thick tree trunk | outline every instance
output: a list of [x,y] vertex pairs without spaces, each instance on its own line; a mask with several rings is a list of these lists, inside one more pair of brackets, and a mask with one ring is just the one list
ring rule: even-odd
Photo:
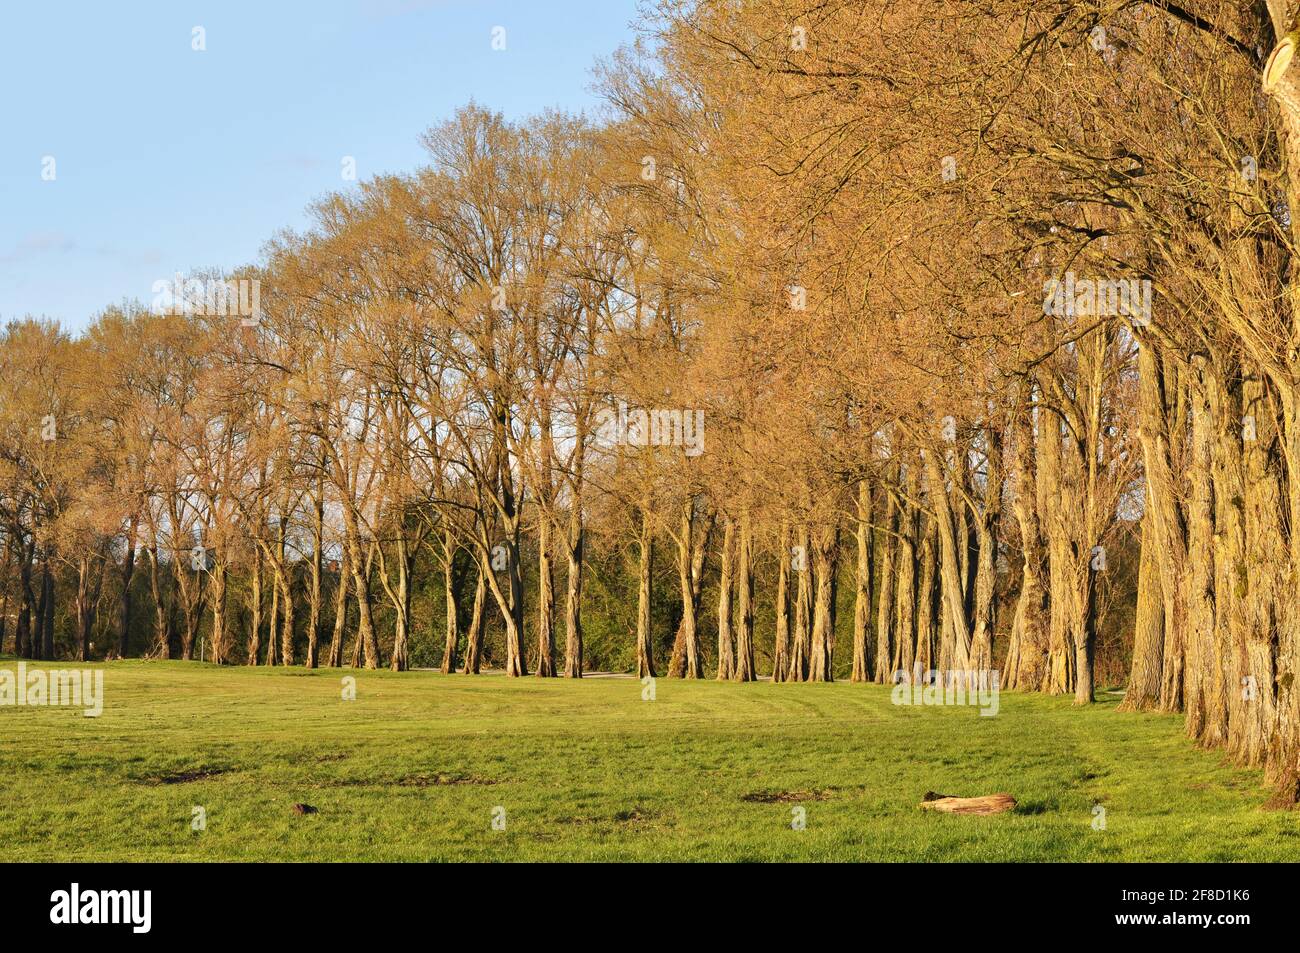
[[1187,513],[1188,555],[1186,582],[1187,625],[1185,671],[1185,723],[1188,734],[1194,738],[1201,738],[1208,722],[1217,718],[1220,698],[1214,653],[1215,609],[1214,570],[1214,541],[1215,535],[1212,476],[1212,426],[1209,396],[1203,358],[1198,361],[1201,366],[1191,377],[1191,446],[1187,469],[1190,491]]
[[[1188,393],[1175,364],[1162,364],[1153,348],[1144,343],[1139,352],[1140,400],[1139,436],[1143,446],[1145,475],[1154,536],[1152,553],[1157,565],[1163,609],[1164,639],[1160,668],[1160,685],[1156,703],[1163,712],[1181,711],[1183,702],[1186,625],[1186,584],[1187,538],[1183,480],[1185,469],[1185,422],[1188,418]],[[1144,707],[1150,702],[1140,696],[1134,699],[1133,707]]]
[[1214,546],[1215,627],[1212,636],[1214,664],[1209,673],[1213,704],[1200,739],[1203,746],[1226,746],[1235,754],[1240,748],[1243,728],[1250,719],[1242,702],[1242,678],[1247,674],[1246,649],[1250,624],[1249,573],[1246,564],[1246,493],[1242,435],[1242,368],[1238,358],[1215,353],[1206,374],[1212,419],[1211,451],[1215,533]]
[[1164,608],[1156,557],[1153,552],[1155,533],[1149,493],[1141,526],[1141,548],[1139,562],[1133,653],[1129,680],[1120,709],[1138,711],[1157,707],[1159,698],[1164,640]]
[[[1300,413],[1300,401],[1293,370],[1287,375],[1274,375],[1282,411],[1282,437],[1280,444],[1287,468],[1286,490],[1289,531],[1289,570],[1279,602],[1288,608],[1277,623],[1277,675],[1276,718],[1266,757],[1267,776],[1276,785],[1275,804],[1290,807],[1300,800],[1300,645],[1300,615],[1295,608],[1300,599],[1300,530]],[[1300,169],[1300,70],[1294,60],[1285,72],[1274,70],[1266,91],[1277,105],[1281,123],[1281,143],[1286,156],[1287,207],[1291,210],[1292,243],[1300,234],[1300,177],[1295,170]],[[1297,40],[1297,21],[1286,0],[1268,0],[1267,7],[1277,43],[1275,54],[1285,42],[1293,53]],[[1290,307],[1291,340],[1300,324],[1300,311],[1296,306],[1296,279],[1293,267],[1286,296]],[[1287,362],[1293,368],[1296,360],[1290,356]]]
[[1244,442],[1246,554],[1244,564],[1237,572],[1236,586],[1244,588],[1248,607],[1238,678],[1230,697],[1238,700],[1240,728],[1230,738],[1230,746],[1244,764],[1263,764],[1277,719],[1277,630],[1280,620],[1287,618],[1286,567],[1289,559],[1285,544],[1283,487],[1275,453],[1282,429],[1274,411],[1275,395],[1269,394],[1262,377],[1250,376],[1243,383],[1242,410],[1252,423],[1253,439]]
[[[1300,575],[1293,568],[1285,580],[1283,604],[1288,608],[1277,626],[1276,718],[1269,740],[1265,761],[1267,778],[1275,785],[1274,805],[1290,807],[1300,800],[1300,685],[1296,682],[1300,673],[1300,618],[1296,607],[1300,602]],[[1300,533],[1294,529],[1300,525],[1300,471],[1300,394],[1288,386],[1280,386],[1278,395],[1282,408],[1282,445],[1287,467],[1287,515],[1290,527],[1288,561],[1290,567],[1300,566]]]
[[1140,340],[1138,358],[1139,388],[1138,415],[1138,432],[1144,455],[1145,487],[1133,653],[1129,680],[1120,710],[1141,711],[1158,707],[1160,699],[1166,627],[1173,624],[1173,618],[1166,619],[1160,560],[1169,558],[1169,554],[1157,554],[1161,536],[1158,492],[1154,475],[1158,465],[1155,455],[1163,451],[1162,435],[1165,428],[1165,414],[1163,388],[1159,376],[1158,358],[1149,341]]
[[1037,467],[1039,498],[1039,516],[1047,546],[1049,617],[1047,666],[1042,691],[1052,694],[1064,694],[1074,691],[1076,657],[1070,625],[1074,612],[1071,604],[1075,594],[1073,549],[1066,521],[1075,515],[1063,511],[1080,506],[1080,501],[1067,491],[1062,476],[1062,442],[1059,416],[1040,406]]

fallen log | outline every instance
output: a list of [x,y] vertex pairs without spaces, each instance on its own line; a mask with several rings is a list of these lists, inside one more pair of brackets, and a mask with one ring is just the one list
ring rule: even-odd
[[920,806],[925,809],[958,814],[986,815],[1006,812],[1016,808],[1017,802],[1010,794],[1000,793],[976,797],[957,797],[927,791]]

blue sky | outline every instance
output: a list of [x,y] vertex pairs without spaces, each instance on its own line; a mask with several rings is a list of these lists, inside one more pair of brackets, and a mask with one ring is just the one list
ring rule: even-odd
[[[199,267],[229,268],[257,259],[261,245],[281,228],[302,226],[306,204],[327,192],[353,186],[340,175],[344,156],[355,157],[357,178],[414,168],[424,161],[418,135],[471,99],[516,118],[554,106],[574,111],[599,109],[590,67],[630,38],[638,0],[166,0],[8,0],[0,30],[0,320],[40,314],[81,330],[102,307],[132,297],[148,303],[153,282]],[[505,50],[492,49],[492,32],[505,27]],[[203,27],[205,51],[194,51],[194,27]],[[53,181],[41,177],[53,156]]]

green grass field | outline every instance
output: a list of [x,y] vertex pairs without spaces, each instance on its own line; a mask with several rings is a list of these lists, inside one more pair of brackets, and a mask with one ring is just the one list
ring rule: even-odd
[[[120,662],[106,666],[104,713],[96,719],[69,708],[0,707],[0,860],[736,860],[969,861],[1300,860],[1300,813],[1266,811],[1261,775],[1226,765],[1218,753],[1194,749],[1182,735],[1179,717],[1117,714],[1112,700],[1080,712],[1066,700],[1003,693],[997,717],[980,717],[974,708],[895,707],[882,686],[693,683],[659,678],[655,701],[643,701],[641,684],[631,679],[546,680],[327,670],[215,668],[194,663]],[[990,817],[937,816],[916,806],[929,789],[958,796],[1008,791],[1021,802],[1014,813]],[[341,675],[356,677],[356,700],[342,700]],[[191,830],[195,806],[206,811],[206,830]],[[1092,828],[1097,803],[1105,807],[1105,830]],[[796,806],[806,811],[806,828],[791,829]],[[505,830],[492,828],[496,808],[505,808]],[[319,810],[301,816],[292,809],[300,801]]]

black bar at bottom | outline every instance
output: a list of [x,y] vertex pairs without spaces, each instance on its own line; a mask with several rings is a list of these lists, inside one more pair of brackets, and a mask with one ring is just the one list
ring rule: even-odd
[[0,889],[6,937],[73,935],[132,942],[236,938],[322,940],[401,938],[416,928],[433,942],[480,928],[495,940],[507,932],[544,936],[563,922],[583,933],[606,928],[626,937],[628,930],[685,929],[690,921],[741,935],[804,937],[812,925],[865,930],[863,940],[895,930],[932,937],[979,927],[1007,937],[1044,925],[1080,939],[1131,933],[1179,935],[1195,931],[1224,942],[1260,927],[1278,929],[1292,922],[1295,901],[1288,870],[1262,864],[1152,865],[691,865],[97,864],[54,863],[0,865]]

